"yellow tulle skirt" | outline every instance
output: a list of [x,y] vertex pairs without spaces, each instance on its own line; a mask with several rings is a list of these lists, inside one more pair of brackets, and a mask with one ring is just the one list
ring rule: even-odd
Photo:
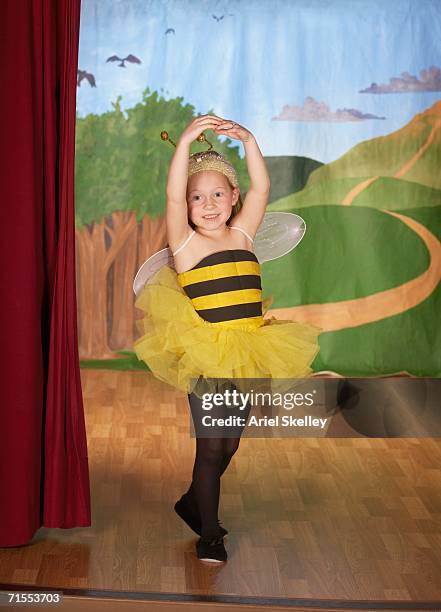
[[[211,323],[199,316],[180,284],[175,271],[165,264],[138,295],[134,305],[145,314],[135,322],[141,336],[134,342],[134,350],[139,360],[144,361],[155,377],[187,393],[193,392],[201,397],[202,393],[215,392],[219,389],[216,379],[234,379],[235,386],[241,391],[250,391],[247,379],[252,381],[255,391],[257,379],[288,379],[308,377],[312,372],[310,365],[319,351],[318,335],[324,330],[314,325],[287,320],[260,317],[236,322]],[[263,315],[268,308],[270,300],[263,300]]]

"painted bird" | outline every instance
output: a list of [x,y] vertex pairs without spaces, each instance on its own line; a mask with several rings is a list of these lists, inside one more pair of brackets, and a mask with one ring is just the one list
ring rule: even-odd
[[[219,17],[213,14],[212,13],[212,17],[218,22],[223,19],[225,15],[223,15]],[[227,16],[234,16],[234,14],[227,14]]]
[[94,75],[91,73],[86,72],[88,71],[78,69],[77,72],[77,87],[81,86],[81,80],[86,79],[89,83],[91,87],[96,87],[96,83]]
[[119,58],[117,55],[111,56],[106,60],[106,64],[108,62],[113,62],[118,61],[122,62],[117,66],[120,67],[126,68],[126,67],[124,63],[126,61],[128,62],[141,64],[142,63],[140,59],[135,56],[131,54],[124,58]]

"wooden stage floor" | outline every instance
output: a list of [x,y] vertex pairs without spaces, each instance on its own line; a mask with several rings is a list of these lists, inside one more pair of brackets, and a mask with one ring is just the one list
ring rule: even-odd
[[175,514],[172,506],[189,485],[194,457],[195,439],[189,436],[190,416],[186,395],[173,390],[145,372],[82,370],[92,496],[92,527],[67,530],[41,528],[28,546],[0,550],[0,583],[72,589],[137,593],[171,593],[185,596],[208,595],[265,598],[276,598],[327,602],[339,600],[370,603],[373,609],[381,602],[441,602],[441,438],[243,438],[221,482],[220,520],[230,533],[224,540],[229,554],[228,563],[214,567],[198,561],[193,550],[197,537]]

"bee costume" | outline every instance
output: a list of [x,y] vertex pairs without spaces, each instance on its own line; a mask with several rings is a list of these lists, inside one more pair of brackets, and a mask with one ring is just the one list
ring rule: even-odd
[[[219,391],[219,379],[234,379],[234,383],[240,391],[258,390],[258,379],[289,379],[306,377],[312,373],[310,365],[319,351],[318,336],[323,330],[310,324],[264,317],[273,297],[262,300],[261,273],[261,262],[282,256],[297,246],[306,231],[303,218],[291,213],[266,213],[254,241],[243,229],[232,224],[229,228],[241,231],[249,240],[249,249],[224,249],[205,256],[189,270],[177,274],[172,257],[185,248],[195,233],[194,229],[173,254],[168,247],[156,253],[141,266],[134,280],[135,306],[144,312],[144,317],[135,321],[141,336],[134,342],[134,350],[139,360],[143,360],[157,378],[188,394],[192,392],[201,397],[203,393]],[[190,155],[188,175],[205,170],[217,170],[227,176],[233,186],[239,185],[233,165],[217,152],[208,150]],[[168,132],[161,132],[162,140],[168,140]],[[197,140],[206,140],[203,134]]]

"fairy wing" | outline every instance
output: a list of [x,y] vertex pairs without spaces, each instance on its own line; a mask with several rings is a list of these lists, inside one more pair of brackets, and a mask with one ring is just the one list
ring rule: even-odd
[[306,232],[306,224],[303,218],[294,213],[274,211],[265,213],[262,221],[256,233],[254,240],[254,251],[260,263],[267,261],[276,259],[285,255],[295,248],[299,244]]
[[168,265],[175,270],[174,259],[172,253],[169,247],[166,247],[155,253],[144,262],[139,269],[134,279],[133,286],[133,290],[136,295],[138,295],[146,284],[147,284],[157,271],[165,265]]

